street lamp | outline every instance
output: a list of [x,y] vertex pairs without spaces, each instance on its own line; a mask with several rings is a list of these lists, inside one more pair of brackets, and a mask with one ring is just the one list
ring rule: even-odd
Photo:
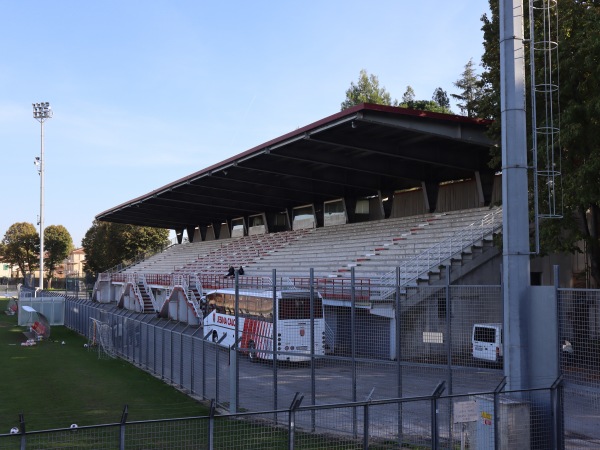
[[40,158],[36,157],[34,163],[38,168],[38,172],[40,176],[40,214],[39,218],[40,240],[40,266],[39,289],[43,291],[44,285],[43,275],[44,271],[44,122],[52,117],[53,113],[51,108],[49,102],[43,102],[39,103],[33,103],[33,117],[41,123],[41,149]]

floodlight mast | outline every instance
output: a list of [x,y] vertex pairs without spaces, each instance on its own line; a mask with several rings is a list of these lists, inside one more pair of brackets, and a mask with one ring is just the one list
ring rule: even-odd
[[499,6],[500,30],[501,116],[502,138],[502,187],[503,209],[503,266],[504,343],[504,369],[509,389],[516,390],[525,388],[530,380],[526,354],[527,330],[524,325],[527,318],[528,293],[530,272],[529,261],[530,254],[529,241],[527,141],[525,102],[525,60],[523,29],[523,0],[501,0]]
[[41,146],[40,157],[36,159],[36,165],[38,165],[38,171],[40,178],[40,213],[39,217],[40,251],[40,265],[39,288],[42,291],[44,287],[44,281],[43,277],[44,271],[44,122],[52,117],[53,113],[51,108],[49,102],[41,102],[39,103],[33,103],[33,117],[40,122],[41,128]]

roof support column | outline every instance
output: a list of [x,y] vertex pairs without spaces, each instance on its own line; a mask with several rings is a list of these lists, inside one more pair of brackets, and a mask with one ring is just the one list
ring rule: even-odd
[[475,171],[475,178],[477,183],[478,193],[480,197],[480,206],[489,205],[491,201],[494,183],[494,172],[490,170],[486,170],[482,171]]
[[423,181],[421,183],[423,194],[424,194],[425,208],[427,212],[432,213],[436,210],[438,196],[439,190],[439,184],[436,182],[427,182]]

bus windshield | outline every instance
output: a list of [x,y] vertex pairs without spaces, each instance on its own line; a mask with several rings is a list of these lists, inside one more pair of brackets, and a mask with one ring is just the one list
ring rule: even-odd
[[[310,319],[310,298],[285,298],[279,300],[279,320],[304,319]],[[315,320],[323,317],[322,300],[316,296],[313,298],[314,304],[313,312]]]

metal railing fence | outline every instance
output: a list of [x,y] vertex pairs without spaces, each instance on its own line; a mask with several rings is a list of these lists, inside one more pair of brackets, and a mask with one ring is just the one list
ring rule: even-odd
[[451,262],[451,258],[460,255],[464,251],[477,244],[482,245],[485,239],[491,239],[495,233],[502,228],[502,209],[497,209],[480,220],[473,223],[459,231],[449,238],[435,244],[416,256],[401,263],[398,277],[396,271],[391,271],[383,275],[378,282],[380,289],[378,297],[384,299],[395,293],[394,285],[407,286],[416,283],[419,277],[442,265],[447,265]]
[[[473,359],[471,336],[474,323],[503,323],[501,286],[420,286],[409,292],[399,293],[386,310],[379,301],[368,307],[350,294],[350,299],[324,297],[327,341],[332,344],[325,355],[313,355],[308,362],[297,364],[275,363],[267,359],[256,364],[250,361],[243,349],[222,347],[205,338],[202,327],[159,318],[153,314],[146,314],[118,309],[114,304],[101,304],[81,299],[67,299],[65,323],[83,335],[89,333],[89,318],[95,318],[111,326],[115,353],[171,384],[201,399],[215,399],[219,406],[232,412],[282,409],[297,390],[306,393],[305,404],[337,403],[428,395],[442,379],[449,395],[466,395],[476,391],[490,391],[503,377],[501,362]],[[600,415],[600,368],[596,350],[599,322],[600,290],[558,289],[560,328],[575,350],[571,353],[560,351],[565,397],[565,427],[568,443],[578,439],[600,442],[600,435],[594,419]]]
[[[423,396],[316,405],[302,405],[304,397],[297,392],[288,407],[275,410],[216,415],[215,401],[211,402],[210,415],[171,419],[140,421],[127,421],[129,407],[125,406],[119,423],[77,427],[76,423],[69,428],[39,431],[26,431],[26,418],[21,414],[19,427],[12,430],[11,434],[0,434],[0,449],[26,448],[65,448],[123,449],[132,448],[157,449],[169,448],[186,449],[244,448],[281,449],[310,448],[363,449],[411,448],[432,449],[467,448],[480,450],[518,448],[563,448],[564,436],[555,431],[561,429],[562,412],[560,379],[551,386],[532,390],[504,391],[504,382],[492,391],[478,392],[466,395],[444,395],[444,383],[439,383],[431,394]],[[541,417],[552,417],[548,422]]]

